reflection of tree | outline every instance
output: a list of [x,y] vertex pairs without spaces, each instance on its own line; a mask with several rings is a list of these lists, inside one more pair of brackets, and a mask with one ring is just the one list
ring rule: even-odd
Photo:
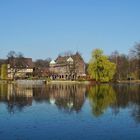
[[117,100],[116,107],[121,108],[126,108],[130,103],[133,104],[139,104],[140,102],[140,96],[139,92],[140,90],[140,86],[138,85],[131,85],[128,84],[124,85],[120,85],[114,86],[114,89],[117,94],[116,93]]
[[24,96],[20,95],[22,96],[14,95],[12,96],[11,96],[9,101],[8,102],[8,107],[7,105],[8,112],[12,113],[16,113],[14,112],[18,111],[20,112],[23,111],[23,109],[27,106],[31,105],[32,103],[32,98],[28,98]]
[[116,96],[114,91],[112,87],[108,85],[101,85],[99,86],[98,85],[91,87],[89,90],[89,95],[88,95],[92,109],[93,115],[97,116],[97,117],[103,114],[108,107],[116,102]]
[[[140,123],[140,85],[137,84],[133,85],[113,85],[115,86],[104,85],[88,86],[72,84],[55,84],[32,87],[29,87],[10,84],[0,84],[0,102],[5,103],[7,107],[8,112],[11,113],[15,113],[19,111],[21,111],[27,106],[33,105],[32,104],[33,99],[36,103],[42,104],[41,103],[43,102],[54,105],[59,109],[67,113],[76,112],[80,112],[81,109],[84,103],[86,97],[89,98],[90,103],[92,108],[93,115],[96,116],[101,116],[110,106],[113,112],[119,115],[120,108],[123,112],[124,109],[129,108],[131,117],[138,123]],[[88,94],[86,96],[86,89],[88,90]]]
[[17,73],[20,71],[25,69],[26,67],[27,69],[27,63],[22,53],[16,54],[16,52],[12,51],[10,51],[7,56],[8,58],[7,62],[8,60],[8,64],[10,64],[10,74],[12,74],[13,81],[14,79],[15,81],[16,76],[17,78]]
[[114,110],[120,110],[120,108],[124,108],[122,109],[128,108],[130,109],[131,115],[137,123],[140,123],[140,95],[139,93],[140,89],[140,85],[138,84],[127,84],[123,85],[125,84],[119,84],[121,85],[114,86],[114,89],[116,93],[117,102],[116,103],[113,107]]
[[132,111],[132,116],[137,123],[140,123],[140,104],[138,105],[134,105]]
[[81,109],[83,105],[85,99],[85,95],[86,87],[82,85],[78,85],[72,84],[68,85],[66,84],[46,85],[34,87],[27,87],[23,85],[4,84],[2,85],[1,83],[0,88],[0,102],[4,102],[7,104],[7,108],[9,113],[14,113],[17,111],[22,111],[26,105],[27,106],[28,106],[32,104],[32,100],[34,99],[37,103],[47,102],[45,103],[55,104],[57,107],[58,108],[66,112],[70,112],[74,111],[79,112]]
[[0,101],[3,101],[7,95],[8,92],[8,88],[7,84],[0,84]]
[[1,84],[0,87],[0,102],[5,102],[7,105],[7,109],[9,113],[15,113],[17,111],[22,111],[24,107],[32,104],[32,88],[22,87],[17,86],[13,84]]

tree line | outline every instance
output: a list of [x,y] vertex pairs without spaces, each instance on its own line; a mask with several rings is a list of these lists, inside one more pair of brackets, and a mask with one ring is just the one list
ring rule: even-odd
[[90,76],[97,81],[106,82],[111,81],[134,80],[139,80],[140,78],[140,43],[136,43],[130,51],[129,54],[122,54],[117,51],[112,52],[111,55],[108,56],[104,55],[103,50],[99,49],[97,49],[93,50],[92,55],[92,57],[89,63],[89,65],[87,71]]
[[129,54],[125,55],[127,54],[120,54],[119,52],[115,51],[109,56],[110,61],[116,64],[116,70],[115,74],[113,78],[115,79],[113,80],[127,80],[140,79],[140,43],[136,43],[132,49],[130,50]]
[[[109,56],[105,55],[102,49],[94,49],[90,60],[87,64],[86,62],[86,74],[92,79],[103,82],[122,80],[127,80],[140,79],[140,43],[135,43],[135,44],[132,49],[131,49],[129,54],[122,54],[117,51],[112,52]],[[20,69],[25,67],[26,63],[24,60],[25,56],[21,53],[16,53],[15,51],[11,51],[7,54],[7,58],[6,60],[2,59],[0,59],[0,66],[1,68],[2,64],[6,64],[10,63],[12,68],[13,67],[14,67],[15,73]],[[49,57],[45,59],[38,59],[33,62],[33,65],[35,69],[34,71],[34,75],[42,76],[41,75],[42,68],[43,69],[48,68],[51,60]],[[64,54],[67,55],[67,53]]]

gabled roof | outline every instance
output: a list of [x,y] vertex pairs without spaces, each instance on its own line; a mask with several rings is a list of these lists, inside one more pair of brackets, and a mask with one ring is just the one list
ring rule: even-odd
[[[13,58],[15,59],[9,60],[9,63],[12,67],[17,66],[18,68],[18,65],[22,65],[24,67],[28,68],[32,68],[33,66],[32,58],[23,58],[19,61],[18,62],[18,58]],[[21,63],[23,64],[18,64]]]
[[84,62],[84,61],[80,54],[77,52],[76,54],[68,56],[58,56],[55,62],[58,64],[63,64],[69,61],[76,61],[80,60]]

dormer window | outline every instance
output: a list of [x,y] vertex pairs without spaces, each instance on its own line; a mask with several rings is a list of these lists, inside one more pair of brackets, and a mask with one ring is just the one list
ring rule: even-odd
[[73,62],[72,56],[71,58],[70,56],[67,60],[67,62],[72,64]]

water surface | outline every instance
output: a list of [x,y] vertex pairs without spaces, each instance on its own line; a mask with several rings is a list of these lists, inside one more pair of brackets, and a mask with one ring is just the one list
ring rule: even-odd
[[120,139],[125,140],[136,140],[140,139],[140,85],[102,85],[98,86],[80,85],[71,84],[71,85],[64,84],[56,85],[45,85],[33,87],[29,87],[21,85],[4,84],[0,84],[0,140],[29,140],[35,139],[56,140],[116,140]]

